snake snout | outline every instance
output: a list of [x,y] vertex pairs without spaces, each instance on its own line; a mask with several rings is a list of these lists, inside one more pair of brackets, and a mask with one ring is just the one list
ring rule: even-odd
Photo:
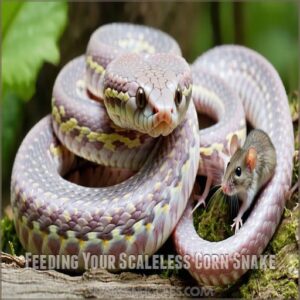
[[173,121],[172,115],[173,113],[173,109],[171,108],[172,109],[159,110],[155,113],[154,118],[155,122],[154,120],[155,127],[156,126],[162,123],[166,123],[168,125],[172,125]]
[[168,108],[160,109],[156,108],[155,110],[153,109],[154,114],[153,115],[152,127],[149,133],[151,136],[156,137],[160,135],[164,136],[168,135],[173,131],[176,126],[176,117],[174,116],[174,112],[172,108]]

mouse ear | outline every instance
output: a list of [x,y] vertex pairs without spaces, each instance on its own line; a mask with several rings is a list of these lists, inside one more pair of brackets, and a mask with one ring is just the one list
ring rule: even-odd
[[240,147],[239,141],[237,136],[235,133],[231,138],[229,149],[230,156],[232,156]]
[[247,152],[246,157],[246,164],[249,170],[251,171],[255,168],[257,160],[257,152],[255,148],[254,147],[250,147]]

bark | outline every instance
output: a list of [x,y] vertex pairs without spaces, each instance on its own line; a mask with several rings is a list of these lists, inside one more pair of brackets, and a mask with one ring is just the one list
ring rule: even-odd
[[[146,275],[129,272],[123,272],[119,274],[114,274],[102,269],[92,270],[87,271],[79,276],[72,276],[59,272],[53,270],[41,271],[30,268],[23,268],[22,259],[11,256],[7,254],[2,254],[2,296],[4,299],[9,298],[44,298],[72,298],[120,299],[157,298],[172,298],[177,299],[189,296],[189,283],[181,279],[173,277],[165,279],[157,275]],[[209,289],[203,289],[203,293],[210,296],[213,291]]]

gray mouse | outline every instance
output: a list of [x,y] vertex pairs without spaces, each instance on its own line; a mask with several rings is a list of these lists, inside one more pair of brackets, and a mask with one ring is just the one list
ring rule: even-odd
[[232,229],[235,225],[235,232],[237,232],[242,225],[242,216],[251,205],[258,191],[270,180],[274,173],[276,165],[276,152],[271,140],[267,134],[262,130],[256,129],[251,131],[247,137],[243,147],[240,147],[237,137],[235,136],[231,139],[230,152],[231,157],[224,174],[221,185],[223,193],[230,196],[237,195],[241,203],[241,204],[237,217],[233,220]]

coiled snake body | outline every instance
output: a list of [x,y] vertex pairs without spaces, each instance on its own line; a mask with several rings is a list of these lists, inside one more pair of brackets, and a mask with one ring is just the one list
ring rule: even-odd
[[[109,24],[98,29],[91,37],[85,58],[77,58],[65,66],[58,76],[53,90],[52,115],[44,118],[29,132],[19,149],[13,169],[11,191],[16,230],[25,249],[34,253],[53,254],[74,254],[82,257],[83,253],[119,255],[124,252],[129,255],[152,254],[166,241],[178,223],[174,236],[176,246],[180,254],[190,254],[192,265],[190,271],[199,281],[209,284],[220,284],[235,281],[245,270],[206,270],[195,268],[193,257],[197,251],[204,254],[234,252],[260,254],[271,237],[280,219],[291,177],[293,145],[293,133],[284,89],[276,72],[264,59],[251,51],[241,47],[219,47],[201,56],[191,68],[180,55],[180,50],[176,42],[166,34],[148,27],[126,24]],[[244,110],[249,121],[268,132],[276,148],[278,160],[275,176],[264,190],[248,220],[239,232],[229,239],[218,243],[209,243],[196,236],[189,213],[192,204],[187,205],[197,173],[205,174],[214,168],[214,181],[223,168],[223,158],[233,133],[243,141],[246,133]],[[66,180],[62,177],[82,161],[78,156],[108,167],[128,169],[136,173],[132,177],[112,186],[98,188],[84,187]],[[218,124],[199,132],[195,107],[215,118]],[[102,102],[94,101],[91,97],[102,98]],[[193,101],[190,101],[193,80]]]

